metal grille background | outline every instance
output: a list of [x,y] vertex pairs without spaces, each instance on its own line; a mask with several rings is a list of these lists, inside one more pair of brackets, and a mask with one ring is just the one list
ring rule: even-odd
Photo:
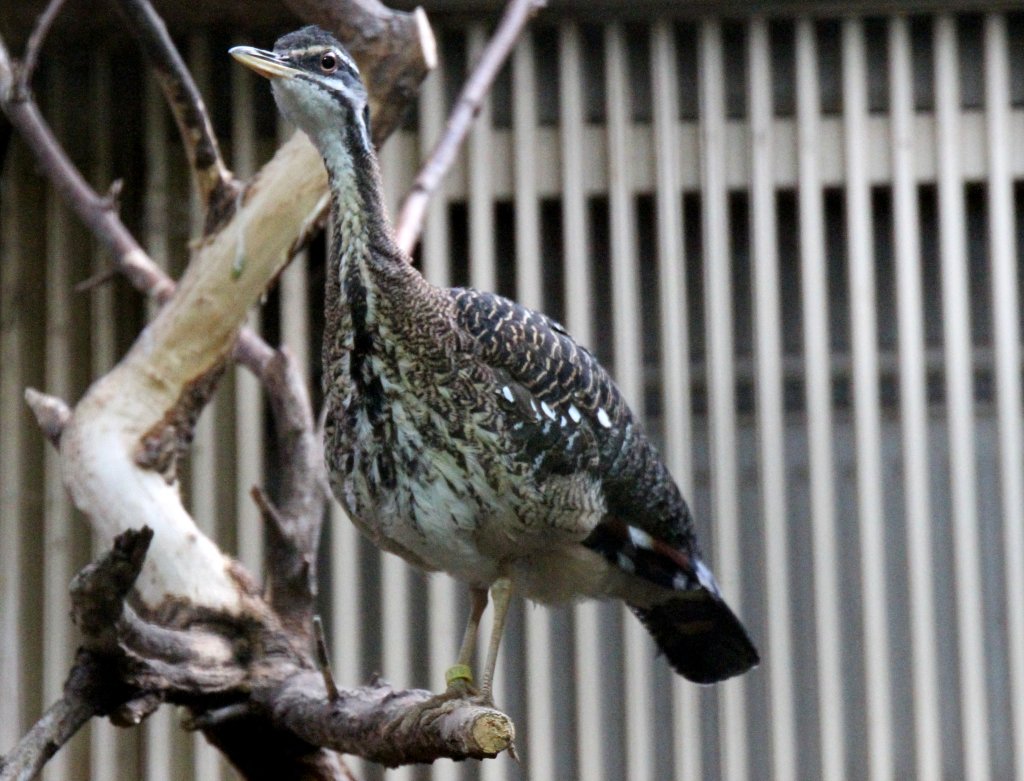
[[[523,761],[396,771],[388,778],[493,779],[1024,778],[1024,441],[1021,406],[1021,297],[1024,189],[1024,13],[984,15],[574,20],[536,28],[514,55],[430,217],[418,260],[432,281],[497,290],[553,314],[605,361],[657,440],[694,507],[724,590],[759,642],[765,661],[756,672],[716,688],[698,689],[672,676],[639,625],[617,605],[586,604],[557,610],[515,606],[500,660],[496,697],[519,725]],[[59,691],[76,641],[67,620],[69,578],[92,554],[88,531],[65,497],[54,458],[26,414],[20,394],[32,385],[73,400],[125,350],[148,314],[122,282],[77,294],[71,287],[105,265],[104,254],[36,176],[16,143],[2,181],[0,295],[0,746],[8,747]],[[197,220],[172,124],[153,83],[119,52],[100,50],[87,67],[44,72],[46,114],[97,184],[126,177],[124,213],[155,257],[178,273]],[[340,681],[358,684],[378,670],[396,684],[438,688],[455,654],[466,607],[464,589],[442,575],[426,579],[395,558],[380,556],[336,510],[324,546],[325,603]],[[184,486],[202,527],[252,567],[261,558],[261,529],[247,488],[273,478],[261,390],[240,371],[229,376],[200,425]],[[100,723],[59,755],[46,772],[49,778],[209,779],[230,775],[212,750],[182,733],[166,707],[142,729],[124,733]],[[264,85],[223,62],[225,47],[240,40],[213,32],[186,41],[187,54],[239,173],[253,172],[283,134]],[[443,66],[424,84],[417,117],[383,149],[382,162],[392,206],[443,126],[447,105],[487,34],[483,23],[440,26]],[[315,246],[293,264],[254,321],[271,340],[287,343],[317,383],[323,247]],[[266,44],[276,31],[254,31],[248,40]]]

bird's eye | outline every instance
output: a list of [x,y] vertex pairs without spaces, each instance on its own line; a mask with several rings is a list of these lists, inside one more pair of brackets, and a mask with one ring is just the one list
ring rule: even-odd
[[320,65],[323,72],[327,74],[335,72],[338,66],[338,58],[333,52],[328,52],[323,54],[320,60]]

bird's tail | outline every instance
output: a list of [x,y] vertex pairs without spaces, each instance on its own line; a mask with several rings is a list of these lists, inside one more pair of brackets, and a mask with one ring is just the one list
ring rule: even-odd
[[660,649],[676,672],[691,681],[703,684],[715,683],[743,673],[759,663],[759,655],[743,625],[721,597],[708,589],[702,588],[681,594],[648,608],[631,607],[633,611],[652,635]]

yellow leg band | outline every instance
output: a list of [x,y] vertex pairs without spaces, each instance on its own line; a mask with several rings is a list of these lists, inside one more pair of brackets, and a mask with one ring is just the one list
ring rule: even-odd
[[451,685],[455,680],[463,679],[471,684],[473,681],[472,671],[468,665],[460,664],[456,664],[449,668],[446,672],[445,676],[447,685]]

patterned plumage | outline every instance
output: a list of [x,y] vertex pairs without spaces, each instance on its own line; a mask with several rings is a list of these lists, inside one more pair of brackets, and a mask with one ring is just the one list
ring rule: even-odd
[[[690,512],[668,471],[609,375],[592,355],[553,320],[502,297],[471,289],[441,289],[426,282],[396,245],[382,203],[379,172],[369,133],[366,96],[354,64],[335,39],[315,27],[280,38],[273,53],[240,47],[231,53],[270,79],[280,109],[312,138],[324,157],[331,183],[333,230],[326,296],[324,383],[327,408],[325,450],[333,491],[357,526],[379,546],[426,570],[443,570],[471,585],[475,602],[459,664],[468,665],[487,588],[492,588],[498,613],[483,689],[486,699],[509,592],[547,603],[583,597],[611,597],[627,601],[679,674],[704,684],[742,673],[758,662],[757,652],[700,558]],[[450,682],[469,677],[456,672]]]

